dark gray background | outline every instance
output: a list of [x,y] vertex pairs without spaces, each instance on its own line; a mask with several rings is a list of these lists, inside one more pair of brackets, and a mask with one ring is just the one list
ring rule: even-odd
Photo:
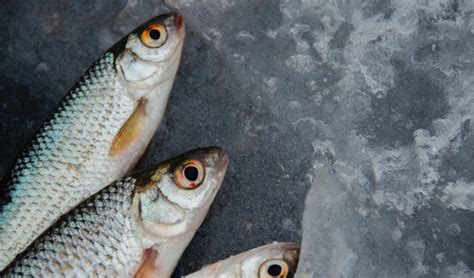
[[231,163],[226,180],[207,218],[182,258],[175,274],[183,275],[214,261],[259,245],[275,241],[300,241],[303,235],[303,254],[299,272],[317,277],[473,277],[474,259],[474,139],[471,120],[474,114],[474,11],[472,1],[401,1],[379,0],[334,1],[212,0],[147,1],[3,1],[0,11],[0,120],[0,176],[5,171],[64,94],[95,59],[116,41],[146,19],[176,7],[184,14],[187,34],[182,61],[163,124],[140,168],[198,146],[219,145],[229,152]]

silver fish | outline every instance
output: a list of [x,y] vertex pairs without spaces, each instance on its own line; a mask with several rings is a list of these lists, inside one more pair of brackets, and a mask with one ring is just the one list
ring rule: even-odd
[[225,175],[228,163],[228,157],[219,147],[210,147],[191,151],[180,156],[161,163],[150,169],[133,173],[106,187],[63,216],[16,259],[0,274],[1,277],[17,277],[21,276],[44,277],[56,276],[65,277],[129,277],[135,275],[139,277],[169,277],[174,269],[185,248],[204,219]]
[[179,64],[185,32],[182,18],[173,12],[153,18],[139,27],[115,45],[93,64],[87,72],[66,96],[50,120],[46,121],[29,148],[24,151],[12,170],[0,185],[0,269],[2,269],[60,216],[83,200],[131,170],[146,148],[162,118]]
[[200,270],[186,276],[188,278],[252,278],[279,278],[294,277],[299,257],[299,245],[295,243],[274,243],[259,247],[207,266]]

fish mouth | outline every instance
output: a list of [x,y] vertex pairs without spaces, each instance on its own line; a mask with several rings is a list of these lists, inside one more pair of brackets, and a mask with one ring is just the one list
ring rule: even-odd
[[280,247],[281,248],[288,251],[299,251],[301,247],[300,244],[292,242],[285,242],[283,243],[279,243]]
[[223,149],[219,150],[219,160],[218,165],[217,167],[219,172],[226,171],[229,164],[229,156],[224,152],[226,151],[222,150]]
[[175,16],[175,25],[178,31],[182,28],[184,24],[183,24],[184,22],[183,17],[180,15],[176,13]]

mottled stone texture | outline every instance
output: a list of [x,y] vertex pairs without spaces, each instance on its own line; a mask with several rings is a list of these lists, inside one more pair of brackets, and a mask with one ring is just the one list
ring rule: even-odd
[[303,240],[303,253],[299,271],[317,277],[419,277],[474,276],[474,140],[472,119],[474,115],[474,4],[470,1],[439,0],[423,1],[357,0],[353,1],[193,0],[171,0],[166,3],[159,1],[100,1],[95,3],[54,1],[5,1],[0,12],[1,33],[0,60],[0,149],[2,174],[62,96],[93,60],[123,35],[147,18],[170,9],[178,9],[184,14],[187,26],[187,37],[181,66],[164,121],[141,167],[194,147],[216,144],[226,149],[232,159],[227,178],[208,217],[183,257],[175,275],[181,275],[229,255],[275,240]]

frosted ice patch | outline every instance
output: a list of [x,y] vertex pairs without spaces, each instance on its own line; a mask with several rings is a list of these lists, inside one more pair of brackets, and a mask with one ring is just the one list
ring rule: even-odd
[[299,73],[304,74],[310,73],[314,70],[316,66],[312,56],[308,55],[301,54],[297,54],[290,57],[285,61],[286,65]]
[[456,182],[451,182],[442,190],[443,194],[441,198],[442,203],[448,207],[455,208],[464,209],[474,211],[474,183],[469,183],[463,180],[459,180]]

